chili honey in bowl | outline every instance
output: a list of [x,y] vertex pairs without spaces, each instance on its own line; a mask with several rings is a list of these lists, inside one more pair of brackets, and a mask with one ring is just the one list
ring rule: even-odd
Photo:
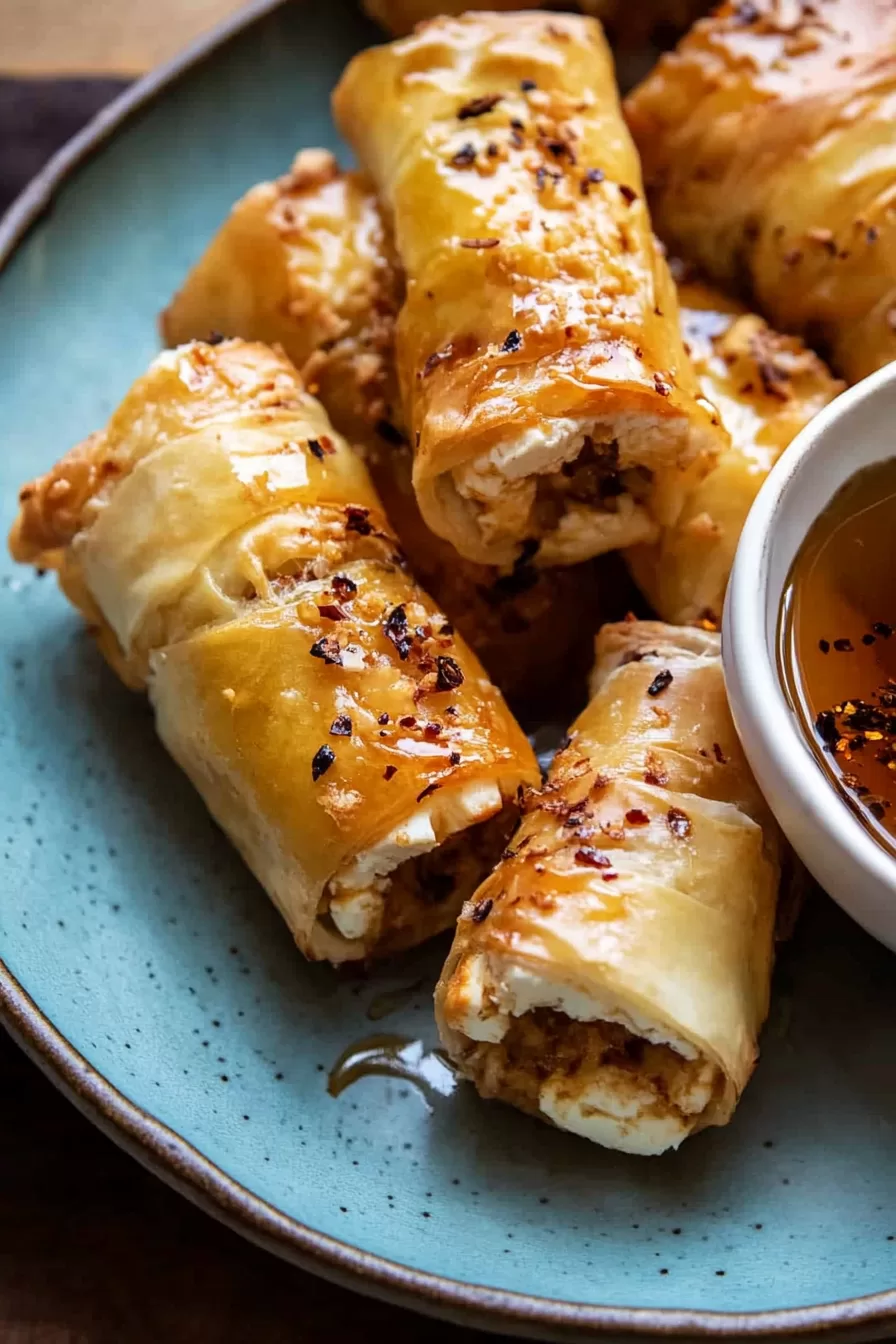
[[778,645],[780,675],[793,709],[821,767],[861,822],[890,853],[896,855],[896,584],[896,457],[864,467],[842,485],[812,524],[790,568],[781,605]]
[[753,773],[789,842],[822,888],[879,940],[896,952],[896,770],[890,769],[896,706],[888,704],[896,675],[896,566],[896,366],[895,362],[838,396],[801,431],[766,478],[743,528],[728,587],[723,616],[723,661],[731,711]]

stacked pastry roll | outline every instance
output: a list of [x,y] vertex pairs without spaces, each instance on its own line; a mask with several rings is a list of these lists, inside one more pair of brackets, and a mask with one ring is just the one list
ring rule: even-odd
[[633,1153],[654,1154],[676,1146],[692,1132],[728,1121],[756,1060],[758,1033],[767,1013],[779,862],[776,830],[744,758],[727,707],[717,633],[633,621],[604,627],[597,639],[591,702],[573,725],[543,788],[528,794],[521,823],[500,863],[465,908],[435,997],[440,1029],[450,1056],[483,1096],[499,1098],[601,1144]]
[[843,384],[834,378],[824,363],[796,337],[778,334],[762,319],[690,273],[690,269],[675,262],[683,336],[705,395],[715,404],[731,439],[709,473],[692,486],[674,523],[662,529],[656,542],[632,548],[625,555],[634,579],[657,613],[670,622],[684,624],[701,622],[719,626],[727,583],[742,528],[760,487],[782,452],[809,420],[842,390]]
[[746,281],[761,312],[782,329],[801,333],[824,348],[838,372],[853,382],[896,358],[896,9],[886,0],[825,0],[818,4],[796,4],[786,0],[729,1],[696,26],[626,100],[626,115],[642,157],[654,221],[661,238],[725,285]]
[[148,687],[161,737],[277,905],[306,955],[338,962],[391,952],[447,927],[504,844],[508,806],[519,788],[539,778],[531,748],[475,657],[407,571],[364,464],[337,433],[284,357],[265,346],[234,342],[189,345],[161,355],[132,388],[106,426],[24,490],[10,545],[16,559],[59,568],[64,589],[100,634],[102,647],[129,684]]
[[407,285],[396,334],[397,368],[414,454],[413,481],[420,508],[429,527],[478,564],[511,564],[532,547],[542,565],[569,564],[610,549],[655,539],[660,522],[673,520],[689,470],[724,447],[724,433],[700,390],[681,341],[674,285],[652,237],[636,153],[621,118],[611,59],[599,23],[588,18],[536,13],[474,13],[424,24],[409,38],[361,53],[350,63],[333,97],[336,119],[372,178],[391,225]]
[[492,567],[467,560],[426,525],[419,510],[411,479],[412,459],[396,384],[393,336],[402,283],[373,185],[363,174],[341,172],[332,154],[317,149],[301,151],[289,172],[273,182],[260,183],[238,201],[160,320],[163,336],[171,346],[216,332],[280,344],[322,403],[336,428],[361,450],[415,576],[445,610],[514,706],[531,713],[548,687],[581,693],[590,659],[589,629],[595,624],[598,587],[591,565],[565,569],[537,567],[531,546],[510,565]]

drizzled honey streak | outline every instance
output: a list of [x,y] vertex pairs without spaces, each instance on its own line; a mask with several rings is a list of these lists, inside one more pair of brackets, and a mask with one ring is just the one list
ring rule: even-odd
[[893,588],[893,557],[896,532],[896,462],[895,458],[860,471],[839,491],[808,533],[789,576],[780,623],[779,658],[787,691],[816,755],[844,798],[883,845],[896,855],[896,594]]

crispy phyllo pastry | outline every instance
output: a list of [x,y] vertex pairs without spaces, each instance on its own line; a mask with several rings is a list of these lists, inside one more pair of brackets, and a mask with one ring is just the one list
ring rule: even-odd
[[448,927],[505,842],[509,804],[520,785],[539,779],[529,744],[473,654],[409,574],[366,470],[281,355],[264,346],[232,341],[185,346],[161,355],[130,391],[107,425],[23,491],[10,547],[17,560],[58,567],[63,588],[100,634],[101,646],[129,684],[148,688],[161,738],[275,902],[306,956],[339,962],[392,952]]
[[515,706],[531,712],[549,688],[555,706],[559,685],[575,693],[586,681],[599,589],[592,565],[551,570],[537,566],[532,546],[503,569],[466,560],[423,522],[411,482],[412,456],[403,427],[394,374],[393,333],[401,285],[372,184],[359,174],[341,172],[333,156],[322,150],[302,150],[289,173],[274,182],[259,184],[237,203],[161,319],[162,334],[172,345],[214,332],[280,344],[324,406],[336,428],[361,449],[414,574],[472,646],[495,681]]
[[727,706],[717,633],[633,621],[604,627],[598,637],[592,701],[573,726],[544,786],[525,800],[523,819],[501,862],[465,907],[435,998],[441,1034],[452,1060],[485,1097],[499,1098],[608,1147],[639,1154],[660,1154],[702,1128],[728,1123],[757,1058],[757,1038],[768,1008],[779,856],[777,831],[745,762]]
[[682,328],[688,350],[706,396],[717,406],[731,441],[709,474],[694,485],[676,522],[662,531],[658,542],[630,549],[625,555],[633,576],[658,615],[672,623],[719,623],[728,578],[743,525],[760,486],[780,455],[806,423],[842,390],[843,386],[799,338],[777,334],[765,321],[676,265]]
[[[622,0],[580,0],[579,5],[569,5],[601,20],[608,30],[609,36],[621,46],[630,47],[654,40],[666,46],[696,18],[709,8],[708,0],[637,0],[633,3]],[[418,23],[445,15],[460,15],[471,7],[463,0],[363,0],[363,9],[393,36],[398,37],[408,35]],[[538,9],[538,3],[522,3],[518,0],[507,0],[507,3],[491,3],[489,8],[494,11]]]
[[218,334],[282,346],[307,385],[323,403],[336,429],[351,439],[366,435],[373,424],[390,433],[390,417],[396,414],[392,346],[394,320],[399,300],[399,281],[389,239],[371,183],[361,174],[341,171],[332,154],[319,148],[299,152],[289,172],[276,180],[255,185],[235,206],[159,321],[164,340],[172,346]]
[[626,114],[642,156],[655,225],[663,239],[725,285],[745,280],[760,311],[779,328],[802,334],[828,354],[837,372],[854,382],[896,357],[896,8],[884,0],[823,0],[815,5],[766,0],[745,4],[733,0],[696,26],[626,101]]
[[682,344],[674,286],[652,237],[636,153],[621,118],[610,55],[598,22],[578,16],[534,13],[474,13],[424,24],[412,37],[362,53],[350,63],[333,97],[337,120],[374,180],[391,223],[407,286],[396,335],[398,373],[415,456],[414,488],[428,526],[478,563],[508,565],[535,545],[540,565],[570,564],[605,551],[656,538],[659,523],[673,521],[680,499],[668,478],[659,494],[654,489],[659,474],[683,483],[694,463],[713,456],[725,439],[713,409],[704,401]]

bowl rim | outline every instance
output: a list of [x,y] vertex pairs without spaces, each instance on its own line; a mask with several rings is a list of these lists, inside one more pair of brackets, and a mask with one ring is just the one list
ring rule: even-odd
[[[731,1337],[774,1339],[824,1336],[825,1340],[856,1341],[882,1337],[896,1322],[896,1288],[822,1304],[765,1311],[728,1313],[700,1309],[625,1307],[563,1301],[460,1281],[406,1266],[310,1228],[250,1192],[159,1119],[133,1103],[85,1059],[44,1014],[6,964],[0,958],[0,1024],[55,1085],[97,1127],[144,1166],[206,1212],[270,1252],[339,1285],[460,1324],[504,1334],[515,1333],[558,1341],[585,1340],[608,1334],[630,1338],[724,1339]],[[227,42],[282,5],[286,0],[254,0],[118,95],[54,155],[0,218],[0,272],[67,179],[126,122],[171,85]]]
[[[893,362],[842,393],[812,419],[783,454],[762,485],[742,531],[735,558],[723,614],[723,665],[732,705],[748,758],[754,758],[757,740],[788,796],[799,798],[818,829],[824,830],[860,874],[896,893],[896,863],[858,819],[819,766],[792,709],[777,667],[777,616],[771,638],[768,608],[771,595],[778,614],[782,594],[770,594],[773,535],[776,525],[814,466],[814,457],[821,444],[876,398],[896,396],[896,366]],[[843,906],[851,914],[849,901]]]

